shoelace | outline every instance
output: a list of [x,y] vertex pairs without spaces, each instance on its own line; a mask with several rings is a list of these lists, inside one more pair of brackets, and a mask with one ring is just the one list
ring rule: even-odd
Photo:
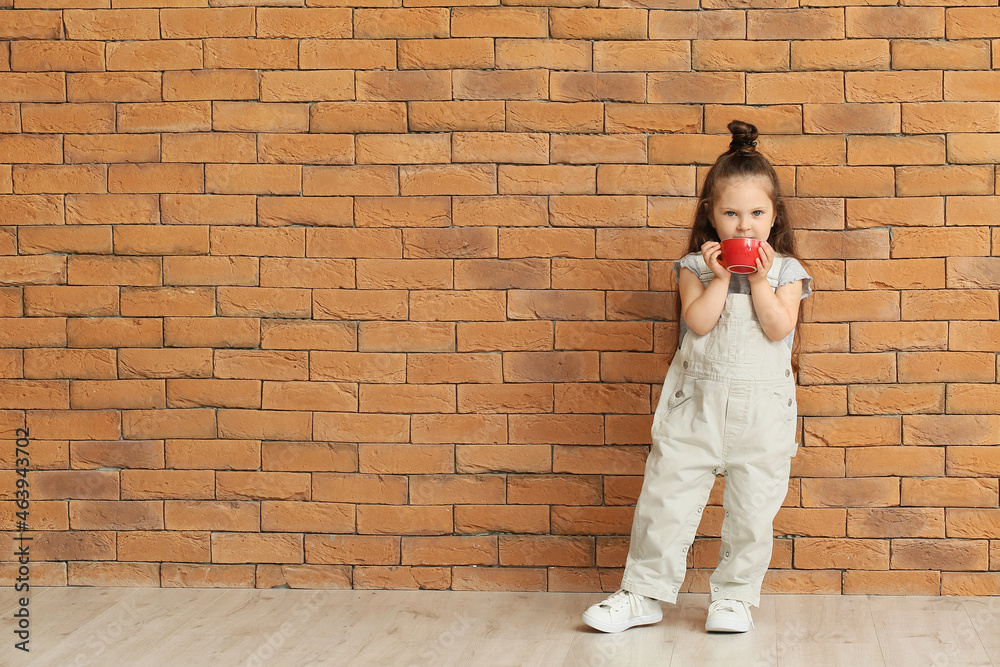
[[721,599],[711,603],[711,608],[735,613],[741,616],[745,614],[750,622],[750,627],[755,627],[751,616],[748,611],[746,603],[740,600],[728,599]]
[[641,613],[639,597],[623,589],[618,591],[611,596],[601,605],[609,608],[613,611],[619,610],[629,605],[635,615]]

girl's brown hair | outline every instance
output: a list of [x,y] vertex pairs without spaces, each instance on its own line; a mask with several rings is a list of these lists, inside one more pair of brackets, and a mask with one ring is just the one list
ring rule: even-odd
[[[733,180],[758,179],[767,184],[775,215],[767,242],[780,254],[798,259],[789,215],[780,191],[780,185],[776,172],[768,159],[756,150],[758,133],[756,126],[734,119],[727,127],[733,136],[727,151],[720,155],[709,171],[702,186],[688,244],[687,253],[700,253],[702,245],[709,241],[720,241],[717,231],[711,221],[711,215],[720,189]],[[799,324],[797,319],[792,352],[792,368],[797,372],[800,343]],[[677,319],[681,318],[681,302],[678,294],[677,303]]]

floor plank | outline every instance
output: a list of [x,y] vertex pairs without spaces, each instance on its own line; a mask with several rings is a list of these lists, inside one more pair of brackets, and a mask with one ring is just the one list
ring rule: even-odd
[[675,605],[664,605],[664,621],[615,634],[598,633],[581,622],[581,613],[606,594],[424,591],[375,591],[50,587],[31,590],[31,655],[11,649],[16,596],[11,588],[0,592],[0,609],[6,610],[0,633],[7,646],[0,647],[0,666],[93,666],[160,667],[201,665],[244,667],[272,666],[447,667],[563,666],[697,667],[737,664],[748,667],[981,667],[1000,667],[1000,598],[871,596],[767,595],[753,612],[755,628],[746,634],[709,634],[703,631],[709,596],[685,593]]

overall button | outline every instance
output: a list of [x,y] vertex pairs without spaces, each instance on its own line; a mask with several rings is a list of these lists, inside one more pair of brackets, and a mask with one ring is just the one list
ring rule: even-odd
[[720,590],[719,587],[714,587],[713,591],[718,592]]
[[791,406],[793,402],[792,399],[790,399],[788,400],[788,404],[789,408]]
[[725,557],[728,558],[730,557],[730,552],[727,551],[725,554]]
[[678,588],[677,587],[673,587],[673,592],[676,593],[678,592]]
[[791,372],[790,371],[789,369],[786,369],[785,373],[786,377],[789,377]]
[[699,512],[697,513],[702,513],[702,507],[699,506],[697,510]]
[[687,548],[686,546],[682,548],[682,553],[686,553],[688,550],[688,546]]
[[683,368],[687,369],[689,365],[687,361],[684,361],[683,364]]
[[674,395],[676,398],[680,398],[682,395],[682,391],[678,390]]

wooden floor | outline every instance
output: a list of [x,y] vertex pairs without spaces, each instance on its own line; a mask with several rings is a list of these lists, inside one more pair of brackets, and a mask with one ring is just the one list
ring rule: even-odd
[[11,588],[0,591],[0,665],[194,666],[314,665],[391,667],[409,665],[487,667],[532,665],[600,667],[604,665],[698,667],[714,665],[769,666],[1000,667],[1000,598],[770,595],[754,611],[755,629],[743,635],[709,635],[704,632],[707,595],[683,594],[677,606],[665,605],[662,623],[609,635],[590,630],[579,621],[583,609],[605,596],[592,594],[419,591],[346,591],[120,588],[35,588],[30,603],[30,655],[13,649],[15,594]]

